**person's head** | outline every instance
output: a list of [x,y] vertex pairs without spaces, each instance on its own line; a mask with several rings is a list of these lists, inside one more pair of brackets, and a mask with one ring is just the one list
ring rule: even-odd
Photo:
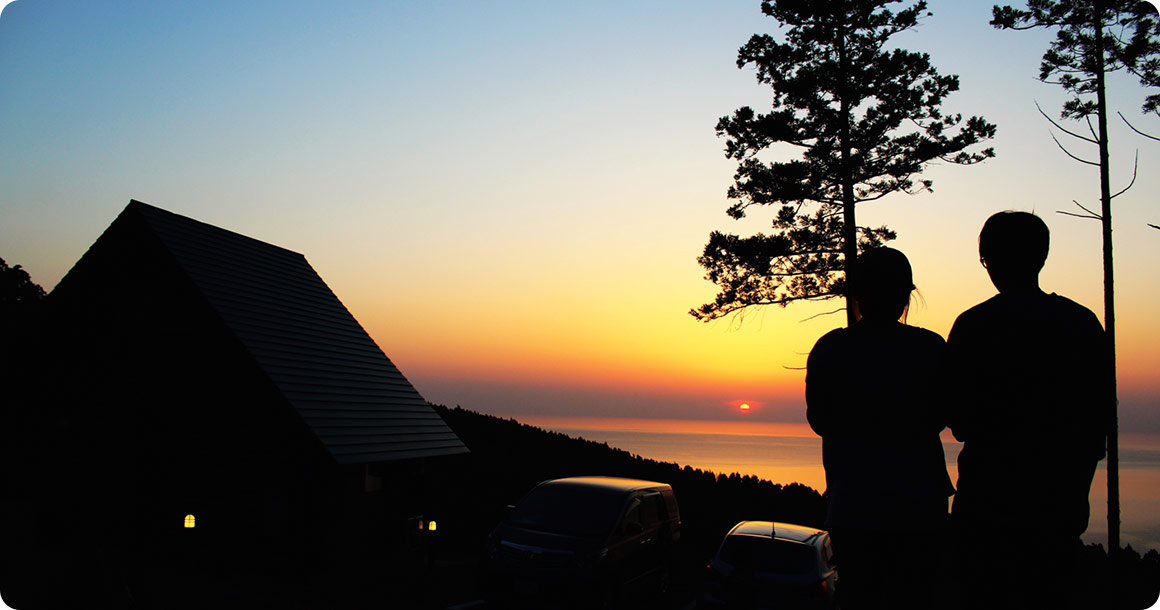
[[994,214],[985,222],[979,237],[979,249],[980,261],[987,270],[993,283],[1000,292],[1013,289],[1038,287],[1038,274],[1046,260],[1049,248],[1049,229],[1042,219],[1031,213],[1019,211],[1005,211]]
[[894,248],[880,247],[866,251],[856,260],[850,285],[850,294],[857,302],[859,315],[864,319],[873,320],[896,321],[902,318],[909,306],[911,293],[914,289],[911,266],[906,256]]

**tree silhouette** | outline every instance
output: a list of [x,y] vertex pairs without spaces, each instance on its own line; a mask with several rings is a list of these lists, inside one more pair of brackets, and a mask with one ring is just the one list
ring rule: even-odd
[[[927,54],[885,47],[891,36],[916,27],[927,6],[924,1],[894,13],[884,7],[900,0],[837,0],[821,2],[781,0],[762,2],[762,12],[786,27],[783,43],[768,35],[754,35],[738,52],[737,67],[755,66],[759,82],[773,87],[773,111],[762,115],[745,106],[718,121],[717,134],[727,137],[726,156],[739,162],[734,184],[728,191],[730,216],[740,220],[752,206],[780,205],[773,219],[773,233],[743,237],[713,231],[699,261],[719,290],[715,300],[689,312],[704,322],[750,307],[840,297],[859,249],[877,245],[896,236],[889,228],[857,227],[855,205],[899,192],[931,191],[931,180],[917,180],[927,163],[936,160],[969,165],[993,156],[993,148],[967,153],[966,148],[993,137],[996,128],[978,116],[965,120],[958,114],[944,115],[940,108],[943,98],[960,87],[956,76],[938,75]],[[765,162],[758,157],[776,145],[800,151],[800,159]],[[852,323],[856,315],[847,298],[847,320]]]
[[0,257],[0,494],[12,494],[21,469],[27,466],[27,448],[31,443],[25,422],[30,413],[34,397],[44,389],[39,382],[34,363],[40,340],[39,317],[46,293],[19,264],[11,267]]
[[21,404],[29,397],[35,384],[30,383],[29,361],[37,343],[39,326],[39,315],[46,293],[20,265],[10,266],[0,257],[0,398],[0,416],[6,420],[0,423],[0,428],[13,429],[7,420],[14,405]]
[[[1042,57],[1039,80],[1062,86],[1071,96],[1063,105],[1060,118],[1086,121],[1090,137],[1065,129],[1045,114],[1045,118],[1064,133],[1098,147],[1098,162],[1084,159],[1070,152],[1053,136],[1057,145],[1072,159],[1099,168],[1101,210],[1097,213],[1075,202],[1085,214],[1068,214],[1101,221],[1104,282],[1104,316],[1112,366],[1115,371],[1115,321],[1111,200],[1126,191],[1132,184],[1116,193],[1111,193],[1106,88],[1107,73],[1123,69],[1138,77],[1145,87],[1160,87],[1160,23],[1149,3],[1136,0],[1028,0],[1027,11],[1007,6],[994,6],[991,25],[999,29],[1025,30],[1035,28],[1055,28],[1058,34]],[[1118,397],[1113,376],[1112,394],[1109,398],[1108,439],[1108,510],[1109,554],[1120,550],[1120,523],[1118,453]],[[1160,93],[1144,97],[1143,112],[1160,114]]]
[[19,264],[11,267],[0,257],[0,317],[7,319],[14,314],[26,312],[37,305],[45,296],[45,292],[41,287],[31,280],[30,276]]

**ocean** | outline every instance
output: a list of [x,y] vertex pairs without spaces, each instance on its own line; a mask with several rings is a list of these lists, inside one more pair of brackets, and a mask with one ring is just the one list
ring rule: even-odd
[[[705,422],[701,421],[562,417],[519,414],[511,416],[520,422],[610,445],[643,457],[728,474],[753,475],[779,484],[800,483],[821,491],[826,488],[821,456],[821,441],[805,424],[774,424],[754,422]],[[1141,553],[1148,549],[1160,549],[1160,435],[1125,434],[1120,439],[1121,540]],[[1094,481],[1090,498],[1091,516],[1084,541],[1107,544],[1107,482],[1106,461],[1101,462]],[[948,471],[953,481],[957,479],[957,457],[961,445],[944,431],[943,439]]]

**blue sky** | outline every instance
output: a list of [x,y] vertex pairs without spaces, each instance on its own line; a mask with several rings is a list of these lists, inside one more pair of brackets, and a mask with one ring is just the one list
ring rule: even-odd
[[[772,420],[801,421],[801,365],[814,339],[841,322],[830,316],[799,322],[831,305],[771,309],[743,324],[699,324],[685,312],[714,296],[695,261],[711,229],[747,233],[767,227],[768,214],[734,222],[724,214],[733,168],[713,130],[717,118],[740,106],[768,107],[769,93],[735,65],[736,50],[755,32],[777,32],[754,1],[530,2],[68,2],[17,0],[0,15],[0,256],[50,289],[132,197],[303,253],[388,354],[430,400],[489,411],[714,418],[737,399],[765,406],[752,415]],[[994,293],[973,252],[978,228],[993,211],[1011,208],[1037,210],[1052,226],[1054,247],[1043,284],[1102,313],[1098,224],[1053,213],[1096,198],[1096,174],[1058,152],[1033,102],[1055,115],[1063,94],[1035,80],[1048,32],[998,32],[989,27],[990,3],[935,1],[919,29],[896,37],[898,45],[930,53],[940,72],[958,74],[963,88],[943,105],[946,111],[982,115],[998,125],[997,158],[979,167],[931,167],[934,194],[892,197],[860,208],[860,219],[899,230],[898,247],[910,255],[923,298],[909,320],[945,335],[958,312]],[[1127,422],[1139,430],[1160,430],[1154,414],[1160,399],[1160,325],[1152,312],[1160,296],[1160,232],[1145,225],[1160,222],[1160,147],[1113,124],[1114,184],[1127,184],[1136,148],[1142,169],[1136,187],[1115,203],[1122,383]],[[1131,78],[1112,79],[1112,104],[1142,128],[1160,133],[1160,120],[1138,114],[1143,93]]]

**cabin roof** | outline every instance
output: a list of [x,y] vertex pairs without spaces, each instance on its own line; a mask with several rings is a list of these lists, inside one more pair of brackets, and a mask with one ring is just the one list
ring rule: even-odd
[[133,200],[121,214],[138,216],[145,223],[131,223],[152,231],[231,333],[339,464],[373,463],[468,452],[462,442],[389,359],[301,254]]

